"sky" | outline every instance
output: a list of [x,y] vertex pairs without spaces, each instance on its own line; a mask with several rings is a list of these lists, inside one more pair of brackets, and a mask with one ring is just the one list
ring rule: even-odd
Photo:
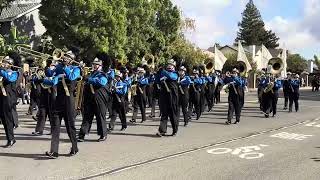
[[[284,47],[294,53],[298,53],[308,59],[312,59],[315,54],[320,55],[320,0],[253,0],[255,4],[258,8],[267,28],[273,31],[280,39],[279,43],[281,48]],[[241,14],[245,8],[246,3],[250,0],[173,0],[171,1],[182,10],[184,17],[193,18],[196,22],[196,30],[185,32],[187,38],[201,48],[206,49],[214,45],[214,43],[219,43],[220,45],[233,44],[238,28],[238,24],[241,20]]]

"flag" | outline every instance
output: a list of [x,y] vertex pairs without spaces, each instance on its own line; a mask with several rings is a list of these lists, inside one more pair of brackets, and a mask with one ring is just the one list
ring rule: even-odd
[[281,75],[283,76],[281,77],[286,77],[287,71],[287,52],[286,48],[283,48],[282,51],[281,55],[280,53],[278,57],[280,57],[282,59],[283,65],[283,70]]
[[263,45],[262,44],[261,52],[261,56],[260,54],[259,61],[257,63],[257,69],[261,70],[268,67],[268,63],[269,61],[272,57],[272,56],[268,49]]
[[219,51],[216,45],[215,46],[214,61],[215,70],[219,70],[222,71],[224,65],[227,60],[227,59],[224,55],[220,50]]
[[239,40],[238,47],[238,54],[237,61],[241,61],[245,63],[246,64],[247,72],[251,70],[252,68],[247,58],[244,50],[242,46],[240,41]]

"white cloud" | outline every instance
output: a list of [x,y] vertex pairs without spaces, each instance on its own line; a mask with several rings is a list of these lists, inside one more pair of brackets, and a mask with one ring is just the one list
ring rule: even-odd
[[173,3],[177,5],[183,12],[184,16],[194,19],[196,24],[196,32],[187,32],[186,35],[190,40],[201,48],[205,49],[211,46],[216,42],[218,38],[226,35],[227,29],[220,23],[218,21],[217,17],[219,17],[220,12],[226,7],[230,6],[232,2],[231,0],[197,0],[199,1],[191,0],[173,0]]
[[[304,12],[303,16],[299,19],[290,19],[279,16],[274,17],[271,21],[266,22],[266,27],[273,30],[280,38],[280,46],[285,45],[289,49],[294,52],[301,53],[305,52],[305,50],[310,49],[316,50],[315,48],[320,47],[320,25],[318,21],[320,17],[320,0],[305,0]],[[310,54],[303,54],[308,57],[306,58],[310,58],[314,55]]]

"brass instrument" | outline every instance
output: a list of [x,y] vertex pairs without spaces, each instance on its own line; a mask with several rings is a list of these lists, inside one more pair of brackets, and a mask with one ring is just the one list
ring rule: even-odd
[[213,59],[207,59],[207,63],[205,65],[205,74],[209,74],[213,72],[214,68],[214,63]]
[[237,66],[239,70],[239,75],[243,77],[245,77],[247,73],[247,68],[246,64],[242,61],[237,61]]
[[276,75],[276,74],[280,74],[284,67],[284,66],[283,62],[281,58],[275,57],[277,58],[272,58],[268,61],[268,65],[270,65],[270,68],[267,70],[269,70],[271,74]]
[[[83,103],[83,97],[85,82],[84,80],[90,73],[91,68],[87,67],[83,67],[83,75],[82,73],[83,78],[79,81],[77,83],[76,92],[77,92],[75,100],[75,106],[77,111],[80,111],[82,109]],[[91,92],[94,94],[94,90],[92,85],[90,85]]]
[[142,58],[142,62],[145,62],[148,67],[153,70],[155,69],[156,62],[154,61],[156,61],[154,56],[151,54],[147,54],[143,56],[145,57]]

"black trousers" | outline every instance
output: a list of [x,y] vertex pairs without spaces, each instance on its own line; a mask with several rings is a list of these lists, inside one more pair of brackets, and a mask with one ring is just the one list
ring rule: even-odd
[[[143,123],[145,120],[146,122],[146,101],[145,97],[141,94],[137,94],[137,95],[133,97],[133,115],[132,120],[136,120],[138,112],[138,109],[140,109]],[[152,99],[151,102],[148,104],[152,105]]]
[[287,108],[288,106],[289,99],[289,95],[290,93],[288,92],[284,92],[284,108]]
[[14,127],[18,127],[19,126],[18,115],[17,111],[16,104],[14,104],[12,110],[12,114],[14,123]]
[[190,97],[191,105],[189,105],[189,112],[190,114],[193,110],[193,106],[194,107],[196,115],[197,115],[197,119],[199,119],[201,115],[201,111],[200,96],[200,92],[196,91],[194,91],[189,95],[191,95]]
[[[52,118],[50,114],[50,112],[49,107],[41,107],[38,109],[39,115],[37,119],[38,120],[36,125],[35,132],[40,132],[42,134],[44,130],[45,125],[47,117],[50,119]],[[51,122],[53,121],[49,120],[51,124]]]
[[211,111],[214,105],[214,84],[207,84],[207,89],[206,87],[205,95],[208,107],[208,111]]
[[117,114],[119,114],[119,116],[122,126],[122,128],[127,128],[127,123],[125,111],[125,106],[124,97],[123,97],[119,95],[119,99],[117,98],[113,95],[114,97],[111,99],[113,99],[112,103],[111,118],[109,126],[110,129],[114,129],[115,123],[116,117],[117,119]]
[[217,104],[221,102],[220,99],[220,92],[221,92],[219,87],[216,87],[214,95],[214,102]]
[[299,109],[299,93],[293,92],[294,93],[290,93],[289,98],[289,110],[291,113],[293,106],[293,102],[295,105],[295,110],[298,111]]
[[228,108],[228,116],[227,118],[230,123],[233,118],[233,114],[235,113],[236,117],[236,121],[239,122],[240,122],[241,109],[240,104],[239,96],[237,95],[229,95],[228,100],[229,107]]
[[276,92],[273,94],[272,103],[272,109],[273,115],[276,115],[277,113],[277,107],[278,99],[279,95],[278,92]]
[[62,119],[64,119],[65,124],[68,135],[70,140],[72,144],[72,150],[74,151],[78,151],[76,134],[75,121],[75,106],[74,97],[72,96],[68,97],[68,96],[61,95],[61,97],[56,97],[56,102],[54,107],[53,116],[51,120],[51,130],[52,134],[51,147],[51,152],[55,152],[58,153],[59,147],[60,132],[61,124]]
[[84,103],[83,115],[83,119],[79,134],[79,135],[80,138],[84,138],[87,133],[88,135],[95,115],[96,118],[97,126],[97,134],[104,137],[107,136],[106,116],[107,108],[104,102],[103,101],[100,103],[94,101],[100,101],[98,100],[94,100],[93,98],[94,103]]
[[206,102],[206,98],[205,87],[202,87],[200,93],[200,109],[201,113],[203,113],[205,109]]
[[263,93],[262,97],[262,101],[263,111],[265,114],[270,114],[272,111],[273,95],[274,94],[270,91],[266,93]]
[[184,94],[179,93],[179,100],[178,117],[177,126],[179,126],[180,116],[180,112],[181,108],[182,110],[184,121],[185,124],[188,124],[189,120],[190,114],[188,110],[189,98],[189,92],[188,94],[186,90],[184,93]]
[[161,118],[160,122],[159,131],[161,133],[166,133],[167,131],[167,127],[168,119],[170,119],[170,122],[173,130],[173,134],[174,134],[178,132],[178,119],[177,112],[176,112],[168,105],[161,108]]
[[6,137],[8,141],[12,141],[14,138],[14,133],[13,129],[14,125],[14,121],[12,115],[12,111],[9,111],[7,110],[0,113],[0,118],[2,122],[4,130],[6,134]]

